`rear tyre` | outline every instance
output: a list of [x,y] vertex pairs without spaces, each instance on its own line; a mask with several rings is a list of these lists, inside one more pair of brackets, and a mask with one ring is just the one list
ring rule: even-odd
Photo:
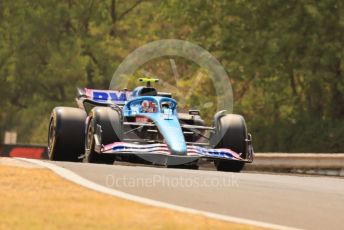
[[111,143],[120,141],[122,136],[123,129],[122,127],[121,116],[119,112],[109,107],[96,107],[92,109],[87,126],[87,131],[85,143],[85,151],[84,162],[91,163],[98,163],[113,164],[114,160],[114,155],[102,154],[97,153],[94,149],[95,145],[94,134],[96,133],[97,125],[100,125],[102,130],[101,137],[102,144],[106,145]]
[[48,156],[50,160],[57,161],[78,161],[78,157],[84,152],[85,128],[86,112],[82,110],[77,108],[67,107],[56,107],[52,112],[50,120],[48,136]]
[[[199,115],[191,115],[187,113],[178,113],[178,118],[181,124],[195,125],[198,126],[205,126],[205,123]],[[185,135],[185,140],[188,142],[198,142],[196,141],[204,142],[204,140],[202,140],[202,136],[198,134],[194,134],[192,135]],[[191,131],[188,129],[186,129],[182,131]],[[204,131],[199,131],[203,134],[204,134]]]
[[168,166],[167,168],[182,169],[197,170],[199,169],[199,166],[197,165],[178,165],[174,166]]
[[[232,150],[240,154],[242,158],[246,158],[246,144],[245,140],[247,139],[247,131],[246,124],[244,118],[240,115],[233,114],[229,114],[219,118],[215,124],[217,124],[215,138],[212,139],[215,148],[227,148]],[[239,172],[243,169],[245,162],[236,161],[220,160],[215,160],[214,163],[218,171]]]
[[198,115],[191,115],[187,113],[178,113],[178,118],[181,123],[190,124],[188,125],[193,125],[204,126],[205,124],[204,120]]
[[179,165],[167,165],[167,168],[185,169],[196,170],[200,169],[199,168],[198,161],[193,161],[195,162],[191,162],[187,164]]

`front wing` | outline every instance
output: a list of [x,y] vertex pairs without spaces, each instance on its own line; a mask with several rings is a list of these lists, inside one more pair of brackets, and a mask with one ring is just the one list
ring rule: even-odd
[[101,148],[101,153],[108,154],[131,154],[140,156],[141,155],[145,155],[149,154],[154,156],[155,155],[163,155],[171,157],[181,157],[185,158],[189,157],[194,159],[201,158],[215,159],[230,160],[248,162],[252,161],[244,159],[239,154],[229,149],[223,149],[225,148],[217,149],[211,149],[198,146],[191,145],[187,145],[187,151],[186,155],[173,155],[169,150],[168,145],[163,143],[151,144],[136,144],[124,142],[114,142],[116,143],[106,145]]

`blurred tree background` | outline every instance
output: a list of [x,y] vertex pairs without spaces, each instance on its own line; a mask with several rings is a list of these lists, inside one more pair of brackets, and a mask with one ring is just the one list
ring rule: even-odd
[[[0,134],[2,139],[5,130],[13,130],[18,132],[20,142],[45,143],[50,112],[53,107],[59,105],[74,105],[75,87],[103,88],[107,89],[116,68],[129,53],[142,45],[155,40],[171,38],[188,40],[206,49],[220,61],[230,77],[234,93],[234,112],[243,114],[254,137],[254,144],[257,151],[322,152],[343,152],[344,128],[344,2],[340,0],[288,0],[263,0],[259,1],[237,0],[224,0],[210,1],[200,0],[186,1],[174,0],[168,1],[138,0],[45,0],[25,1],[0,0]],[[189,75],[189,80],[183,79],[177,84],[185,91],[204,70],[191,71],[185,67],[188,63],[176,60],[181,75]],[[161,61],[154,65],[149,63],[145,68],[157,75],[173,76],[170,67]],[[191,102],[202,102],[205,90],[197,90],[190,98]],[[207,85],[209,81],[205,80],[200,85]]]

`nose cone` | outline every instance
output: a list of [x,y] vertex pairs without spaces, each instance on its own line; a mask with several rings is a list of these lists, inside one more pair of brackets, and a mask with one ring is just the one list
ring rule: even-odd
[[163,136],[172,154],[177,155],[186,155],[187,153],[187,148],[184,137],[183,133],[178,120],[172,121],[173,120],[164,121],[167,122],[163,124],[159,129]]
[[174,115],[172,116],[168,119],[164,119],[162,115],[160,114],[151,114],[149,115],[148,115],[150,119],[154,121],[163,137],[170,150],[172,154],[177,155],[187,155],[187,147],[185,141],[185,140],[178,118]]
[[171,154],[178,155],[186,155],[187,153],[187,147],[184,139],[184,141],[173,141],[173,140],[172,138],[172,143],[166,143],[169,145],[170,151],[173,153]]

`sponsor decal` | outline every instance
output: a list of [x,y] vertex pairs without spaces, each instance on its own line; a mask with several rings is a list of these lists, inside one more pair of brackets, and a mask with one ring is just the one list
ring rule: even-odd
[[149,118],[141,116],[136,116],[135,121],[139,123],[147,123],[151,122]]
[[131,92],[127,91],[120,91],[102,90],[98,90],[86,89],[86,96],[90,98],[95,101],[101,101],[99,102],[107,101],[122,102],[126,102],[131,96]]

